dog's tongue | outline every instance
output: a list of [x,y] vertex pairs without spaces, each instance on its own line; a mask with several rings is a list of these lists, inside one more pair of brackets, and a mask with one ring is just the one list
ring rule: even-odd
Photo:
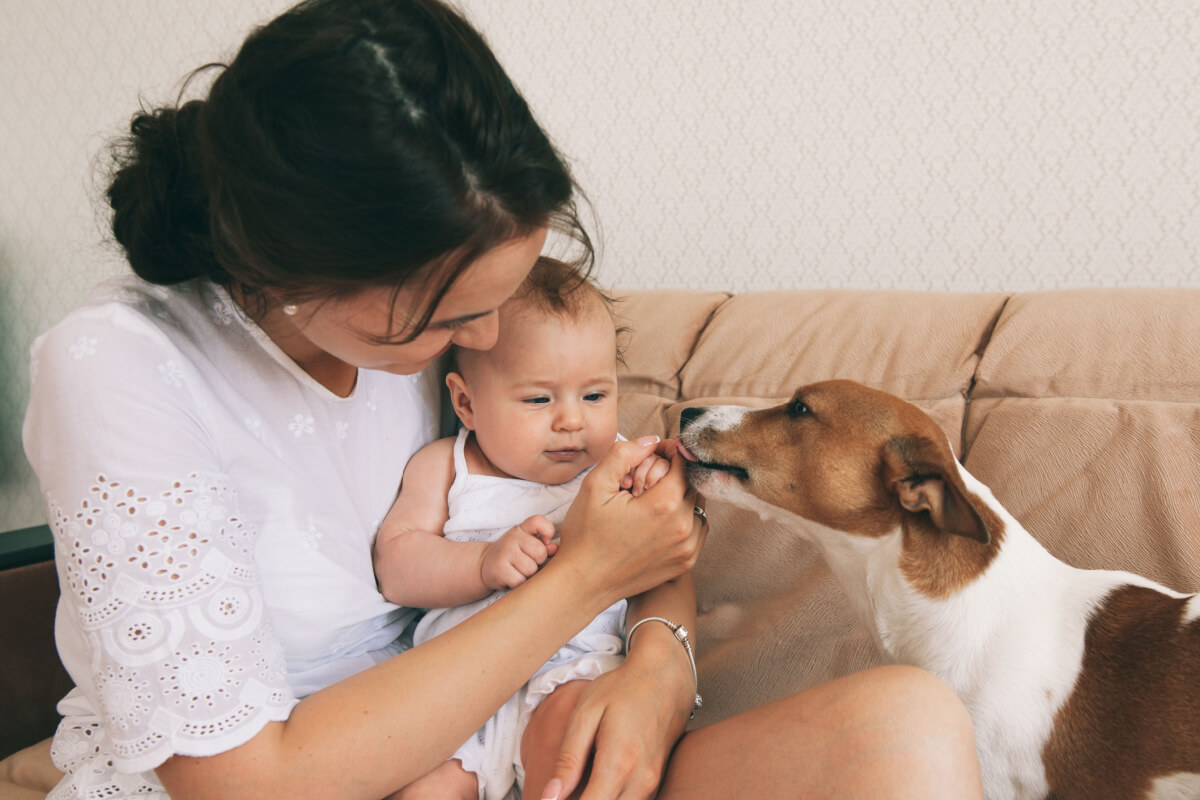
[[698,462],[699,458],[694,454],[683,444],[681,440],[677,440],[676,443],[677,450],[684,459],[693,462]]

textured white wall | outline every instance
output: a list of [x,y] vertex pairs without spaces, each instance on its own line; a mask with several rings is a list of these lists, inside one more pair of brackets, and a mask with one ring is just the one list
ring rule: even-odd
[[[1003,0],[462,0],[552,135],[573,161],[600,219],[605,247],[598,277],[608,286],[755,289],[841,286],[961,290],[1029,290],[1079,286],[1200,286],[1200,5],[1191,0]],[[151,105],[171,98],[188,69],[231,53],[249,26],[287,7],[280,0],[41,0],[0,0],[0,291],[0,530],[35,523],[42,515],[35,485],[20,451],[19,426],[27,392],[26,351],[34,335],[64,314],[96,280],[122,268],[115,253],[103,244],[105,220],[94,204],[103,186],[93,169],[105,141],[120,130],[141,96]]]
[[1122,1],[914,0],[608,0],[601,2],[478,0],[467,4],[508,68],[579,168],[608,234],[604,277],[623,285],[753,289],[845,286],[959,290],[1038,289],[1093,285],[1200,285],[1200,5],[1193,0]]
[[124,130],[141,99],[151,106],[175,98],[181,78],[197,66],[230,54],[253,23],[267,19],[289,4],[276,0],[202,0],[195,2],[152,0],[0,0],[0,179],[0,531],[36,524],[45,519],[38,488],[20,446],[20,427],[28,394],[27,350],[34,337],[76,305],[93,283],[124,268],[117,252],[106,240],[107,220],[102,212],[104,144]]

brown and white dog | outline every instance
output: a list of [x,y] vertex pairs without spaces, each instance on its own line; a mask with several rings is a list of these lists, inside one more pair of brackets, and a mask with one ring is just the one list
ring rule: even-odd
[[886,657],[936,673],[960,695],[972,717],[987,797],[1067,800],[1200,799],[1200,601],[1128,572],[1075,569],[1055,559],[957,462],[941,429],[918,408],[893,396],[847,381],[830,381],[801,388],[787,404],[760,410],[728,406],[684,410],[680,438],[691,484],[706,495],[788,522],[817,544]]

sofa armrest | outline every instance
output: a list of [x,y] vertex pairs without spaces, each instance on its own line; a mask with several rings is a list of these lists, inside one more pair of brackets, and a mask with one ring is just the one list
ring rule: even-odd
[[47,525],[33,527],[0,533],[0,572],[14,568],[53,560],[53,544],[52,535]]
[[0,534],[0,613],[0,720],[0,759],[53,734],[59,719],[55,705],[74,685],[59,660],[54,643],[54,619],[59,590],[52,552],[48,529],[44,527]]

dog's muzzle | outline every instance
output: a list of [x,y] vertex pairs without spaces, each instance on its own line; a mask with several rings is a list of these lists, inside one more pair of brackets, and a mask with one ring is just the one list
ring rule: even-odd
[[680,435],[678,441],[679,452],[688,463],[687,468],[689,478],[695,486],[712,473],[727,473],[740,480],[746,480],[749,476],[745,468],[712,460],[712,455],[705,441],[706,435],[729,430],[739,421],[747,409],[733,406],[714,406],[710,407],[689,407],[682,410],[680,416]]
[[702,408],[689,407],[682,410],[680,420],[680,427],[681,431],[685,429],[697,419],[705,413],[706,409]]

